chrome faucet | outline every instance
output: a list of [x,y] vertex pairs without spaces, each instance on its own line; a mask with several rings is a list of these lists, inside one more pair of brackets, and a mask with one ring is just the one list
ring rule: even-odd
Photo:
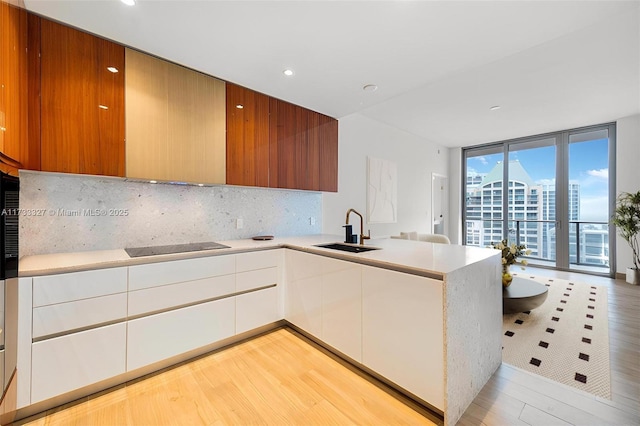
[[368,231],[368,235],[365,236],[364,233],[363,220],[363,216],[353,208],[351,208],[347,211],[346,216],[346,225],[349,225],[349,219],[350,213],[354,213],[360,217],[360,244],[364,246],[364,240],[366,240],[370,239],[370,230]]

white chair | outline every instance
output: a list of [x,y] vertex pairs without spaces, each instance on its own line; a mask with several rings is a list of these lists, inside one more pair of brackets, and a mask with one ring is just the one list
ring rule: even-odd
[[450,240],[446,235],[438,234],[418,234],[418,240],[421,241],[435,243],[446,244],[450,244]]
[[400,233],[400,237],[403,239],[414,240],[418,240],[418,234],[416,231],[412,231],[410,232],[402,232]]

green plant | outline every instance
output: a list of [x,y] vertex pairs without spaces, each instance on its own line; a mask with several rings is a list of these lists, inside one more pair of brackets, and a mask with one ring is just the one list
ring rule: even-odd
[[[494,243],[492,242],[490,247],[496,249],[501,250],[502,254],[502,265],[507,267],[514,264],[518,263],[518,258],[523,255],[531,255],[531,250],[526,249],[526,245],[519,245],[513,244],[509,245],[507,240],[504,239],[498,243]],[[520,262],[522,269],[528,264],[526,260],[521,260]]]
[[611,221],[616,228],[618,233],[631,247],[633,254],[634,269],[640,269],[640,247],[638,237],[640,230],[640,191],[633,193],[624,192],[619,195],[616,202],[616,208]]

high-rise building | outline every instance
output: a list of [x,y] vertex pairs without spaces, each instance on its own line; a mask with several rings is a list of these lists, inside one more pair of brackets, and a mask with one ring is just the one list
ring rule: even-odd
[[[516,161],[509,161],[509,174],[506,217],[509,241],[523,244],[532,251],[531,256],[548,260],[555,260],[556,256],[556,196],[555,181],[535,183],[520,162]],[[503,176],[504,164],[499,161],[490,172],[485,174],[471,173],[467,175],[466,198],[466,245],[487,246],[503,239]],[[572,181],[569,185],[569,221],[578,221],[580,216],[580,184]],[[573,232],[573,246],[575,251],[576,236]],[[595,251],[595,242],[591,250]],[[597,237],[587,237],[592,239]]]

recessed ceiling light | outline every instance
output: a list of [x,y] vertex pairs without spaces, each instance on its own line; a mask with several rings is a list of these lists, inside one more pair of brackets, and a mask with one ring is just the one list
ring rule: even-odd
[[157,182],[156,180],[150,180],[149,183],[154,184],[158,183]]
[[365,91],[369,92],[373,92],[377,90],[378,88],[378,86],[374,84],[367,84],[361,88]]
[[103,105],[99,105],[99,108],[106,110],[108,110],[108,106]]
[[126,5],[131,6],[135,5],[135,0],[122,0],[120,1]]
[[285,69],[283,72],[283,74],[287,76],[291,76],[294,75],[294,71],[290,69]]
[[491,112],[492,111],[495,111],[501,109],[501,106],[497,105],[490,107]]
[[205,185],[201,183],[198,184],[199,187],[203,187]]
[[242,109],[244,108],[242,104],[237,104],[236,107],[238,109]]
[[120,71],[115,67],[107,67],[107,70],[113,73],[117,73]]

